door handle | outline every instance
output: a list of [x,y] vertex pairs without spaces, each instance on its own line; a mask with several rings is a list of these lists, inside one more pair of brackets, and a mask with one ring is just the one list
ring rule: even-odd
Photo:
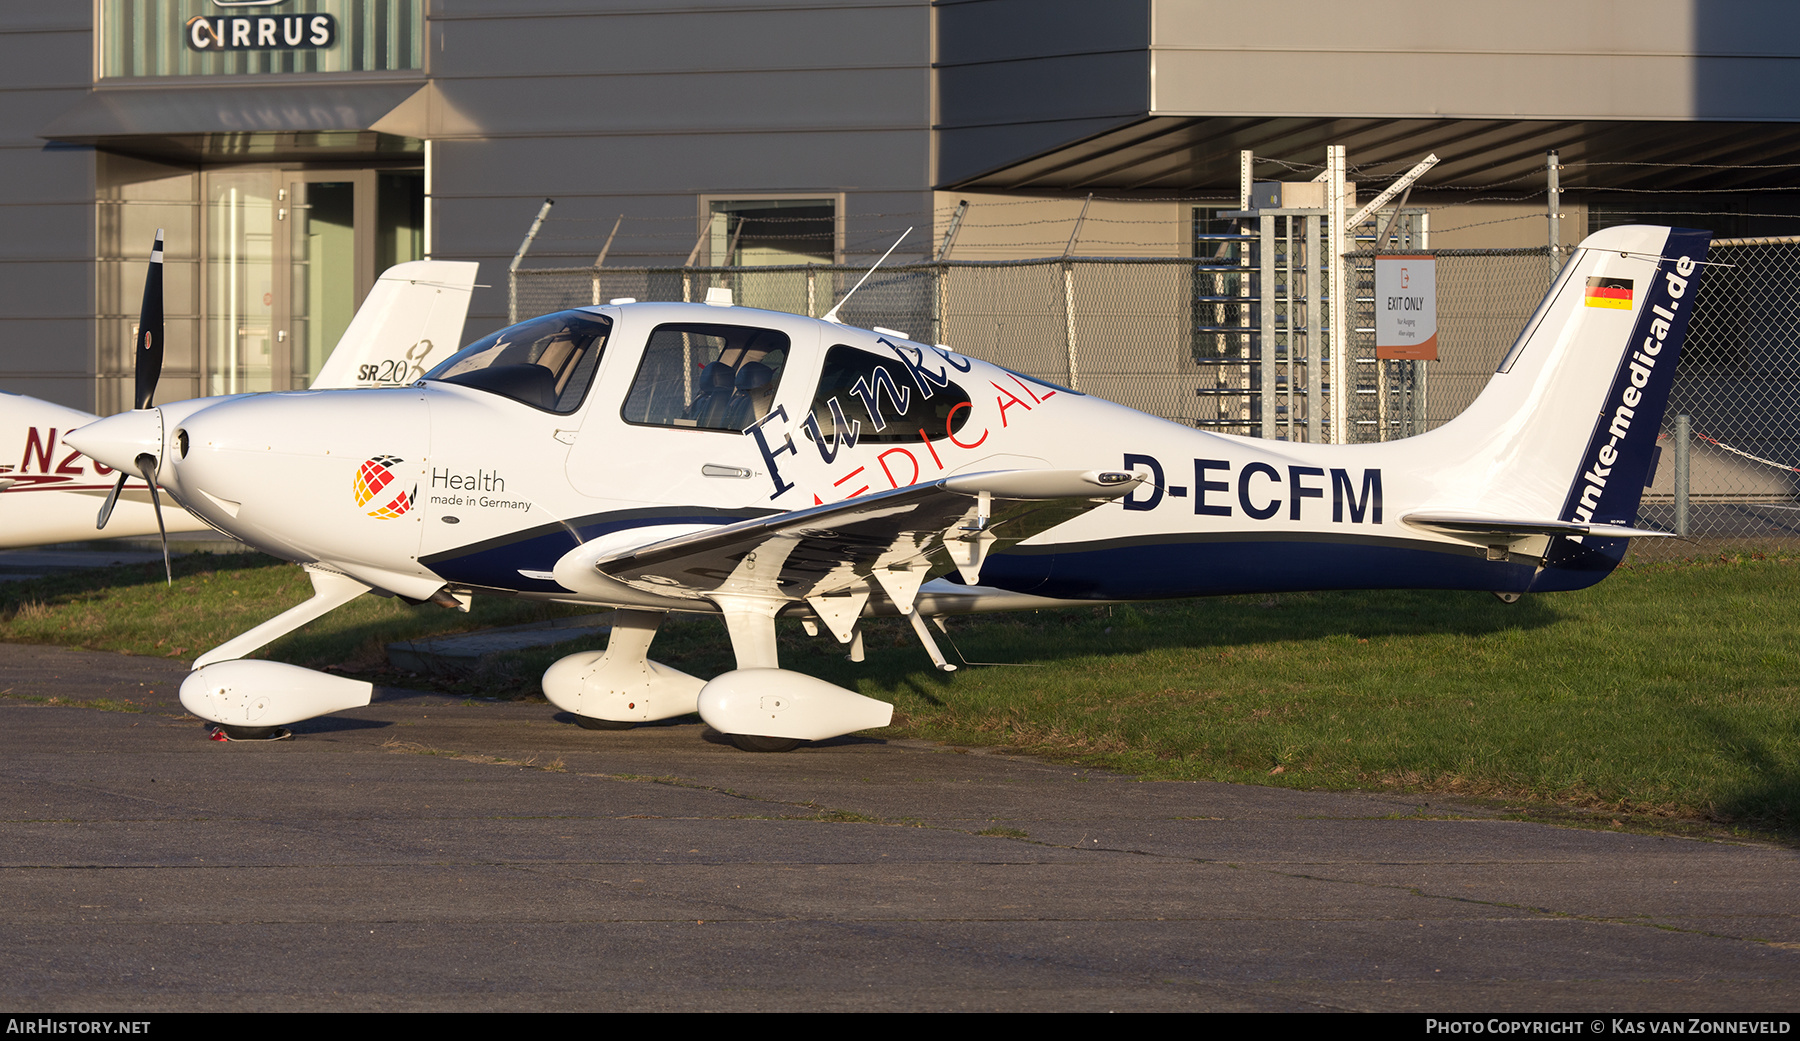
[[740,467],[717,464],[703,464],[702,469],[702,475],[708,477],[714,477],[748,479],[754,476],[753,471]]

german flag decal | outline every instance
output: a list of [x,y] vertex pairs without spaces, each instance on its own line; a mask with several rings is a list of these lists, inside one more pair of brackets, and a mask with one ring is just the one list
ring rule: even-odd
[[1633,297],[1633,284],[1632,279],[1596,276],[1586,279],[1585,306],[1627,310],[1631,310]]

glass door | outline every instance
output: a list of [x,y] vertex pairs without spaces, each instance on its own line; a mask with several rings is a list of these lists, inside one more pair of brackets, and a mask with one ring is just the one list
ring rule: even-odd
[[269,171],[222,171],[207,175],[205,189],[205,382],[208,395],[273,390],[277,357],[275,341],[277,331],[275,295],[278,284],[275,277],[276,180]]
[[291,206],[288,218],[288,328],[292,341],[287,388],[305,388],[337,343],[373,281],[371,220],[360,218],[359,209],[374,210],[373,177],[370,171],[288,174],[287,192]]
[[220,394],[305,388],[334,348],[383,267],[419,258],[422,241],[422,180],[415,171],[262,169],[212,170],[204,174],[204,384],[207,394]]

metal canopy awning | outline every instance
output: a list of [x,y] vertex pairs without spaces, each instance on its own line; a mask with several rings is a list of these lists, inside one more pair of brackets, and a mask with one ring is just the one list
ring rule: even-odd
[[424,134],[423,104],[408,104],[430,89],[413,79],[407,82],[318,85],[245,85],[237,83],[200,88],[131,87],[95,89],[38,134],[44,139],[160,158],[190,161],[230,158],[273,161],[328,154],[339,158],[361,158],[417,152]]
[[[1462,188],[1516,184],[1523,195],[1541,187],[1546,151],[1557,150],[1567,169],[1561,174],[1564,188],[1641,188],[1728,191],[1741,188],[1791,186],[1800,160],[1800,124],[1669,121],[1577,121],[1319,117],[1183,117],[1153,115],[1026,159],[942,186],[948,189],[1011,191],[1236,191],[1239,150],[1296,164],[1323,164],[1327,144],[1344,144],[1354,168],[1376,176],[1400,174],[1431,151],[1443,159],[1420,188]],[[1256,176],[1283,180],[1310,179],[1312,169],[1286,171],[1272,164],[1259,164]],[[1783,166],[1787,169],[1753,169],[1749,166]]]

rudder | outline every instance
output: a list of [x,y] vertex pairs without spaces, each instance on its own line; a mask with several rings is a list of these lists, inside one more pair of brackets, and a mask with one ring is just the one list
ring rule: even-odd
[[[1672,228],[1648,286],[1632,334],[1579,460],[1582,464],[1568,490],[1558,518],[1571,521],[1633,525],[1657,455],[1657,442],[1685,340],[1711,236],[1709,232]],[[1579,588],[1597,581],[1616,566],[1629,546],[1627,538],[1561,537],[1551,545],[1533,590]],[[1616,294],[1614,287],[1585,288]]]

